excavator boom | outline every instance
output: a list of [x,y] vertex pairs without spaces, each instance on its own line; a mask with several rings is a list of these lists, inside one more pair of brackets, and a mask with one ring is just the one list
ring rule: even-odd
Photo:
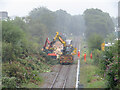
[[50,44],[50,41],[48,39],[47,37],[44,45],[44,49],[45,47],[46,49],[47,43]]

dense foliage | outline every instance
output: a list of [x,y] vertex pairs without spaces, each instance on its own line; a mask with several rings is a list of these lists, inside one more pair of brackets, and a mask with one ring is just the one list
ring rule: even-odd
[[115,45],[112,46],[108,48],[107,47],[104,53],[104,59],[100,62],[104,65],[101,66],[103,67],[102,70],[104,70],[104,75],[106,78],[108,82],[107,83],[108,87],[113,88],[117,87],[117,89],[120,85],[119,82],[120,84],[120,79],[118,75],[118,72],[120,72],[119,70],[120,70],[119,64],[120,62],[119,63],[120,58],[118,54],[118,40],[115,44]]
[[46,65],[42,62],[40,62],[44,60],[42,59],[45,59],[39,56],[39,58],[35,56],[29,56],[23,59],[19,58],[17,60],[13,61],[10,63],[3,63],[3,68],[2,72],[3,76],[4,76],[2,82],[3,80],[2,84],[3,82],[4,87],[12,88],[13,86],[13,88],[18,87],[16,88],[21,87],[22,87],[22,84],[27,83],[31,83],[29,82],[33,83],[38,84],[40,80],[41,81],[43,80],[39,74],[39,73],[49,71],[49,66]]
[[106,35],[112,32],[113,30],[114,32],[114,24],[111,18],[108,13],[106,13],[98,9],[87,9],[84,13],[85,23],[87,27],[86,29],[86,33],[85,33],[87,38],[89,38],[89,37],[93,32],[98,34],[102,36],[102,37],[106,37]]
[[103,42],[103,37],[101,35],[94,33],[92,34],[91,34],[89,38],[87,40],[88,46],[90,50],[99,49],[100,50],[101,49],[101,45]]
[[2,42],[2,58],[3,62],[2,67],[2,76],[3,76],[2,80],[3,88],[9,88],[22,87],[23,83],[27,83],[27,84],[31,82],[37,85],[37,84],[42,82],[42,79],[40,75],[39,74],[40,72],[44,72],[49,71],[50,68],[49,67],[50,64],[54,64],[52,59],[42,52],[41,52],[39,44],[37,42],[30,39],[32,37],[28,31],[27,32],[28,28],[27,25],[21,18],[17,17],[16,16],[15,20],[10,20],[4,21],[2,22],[3,26],[2,27],[2,37],[3,35]]
[[108,88],[119,88],[120,84],[119,85],[120,81],[120,80],[118,72],[120,72],[119,69],[120,71],[119,64],[120,63],[119,60],[120,58],[118,54],[118,40],[114,45],[107,47],[105,47],[105,51],[97,50],[99,49],[94,49],[93,54],[93,64],[99,67],[100,69],[100,73],[103,77],[104,75],[105,81],[106,79],[106,84]]
[[2,36],[3,41],[2,39],[3,43],[2,44],[3,48],[3,51],[2,49],[3,53],[2,58],[3,62],[6,61],[14,60],[19,57],[20,57],[22,53],[27,53],[23,51],[25,51],[25,46],[23,46],[25,42],[23,42],[25,38],[25,34],[22,30],[22,29],[12,23],[12,21],[3,21],[2,32],[3,38]]
[[[115,41],[116,37],[116,34],[114,32],[114,26],[117,26],[116,19],[114,18],[110,19],[112,18],[108,15],[110,14],[105,13],[98,9],[87,9],[84,13],[85,22],[86,26],[87,27],[85,32],[86,32],[87,43],[89,48],[89,52],[93,54],[93,63],[91,64],[98,66],[100,70],[100,75],[102,75],[104,77],[106,85],[109,88],[119,88],[120,86],[120,80],[118,74],[119,71],[120,73],[119,62],[119,58],[120,60],[118,52],[120,52],[118,48],[119,46],[118,42],[120,41]],[[102,44],[105,40],[105,43],[115,43],[114,45],[108,46],[105,47],[105,51],[101,51],[101,42]]]
[[110,18],[109,14],[102,11],[98,9],[88,9],[84,12],[85,26],[86,24],[85,36],[88,43],[88,46],[90,50],[97,49],[101,50],[99,49],[101,49],[101,45],[104,41],[106,37],[108,37],[107,40],[108,38],[107,42],[110,42],[108,41],[113,42],[111,41],[115,39],[115,35],[113,35],[114,28],[114,24],[111,17]]

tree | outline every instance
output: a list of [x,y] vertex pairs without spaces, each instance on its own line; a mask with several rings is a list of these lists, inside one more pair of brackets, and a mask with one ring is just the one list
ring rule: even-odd
[[109,33],[105,39],[105,41],[110,43],[114,43],[114,42],[116,38],[115,33]]
[[19,17],[15,17],[14,21],[13,19],[12,22],[12,23],[20,28],[26,32],[27,32],[27,27],[28,27],[24,18]]
[[12,23],[12,21],[8,21],[10,20],[6,21],[1,22],[3,23],[2,28],[2,38],[4,42],[10,43],[15,44],[13,45],[20,43],[18,42],[22,42],[21,41],[24,36],[24,32],[21,30],[23,29],[21,29],[17,26]]
[[84,13],[85,23],[87,27],[86,30],[86,36],[88,39],[90,35],[94,32],[102,36],[102,37],[106,37],[106,35],[112,32],[113,30],[114,32],[114,24],[111,18],[108,13],[106,13],[98,9],[87,9]]
[[88,40],[87,39],[88,45],[91,50],[98,49],[100,50],[101,49],[101,45],[103,42],[103,38],[98,34],[95,33],[91,34]]
[[9,21],[3,21],[2,32],[2,37],[3,35],[2,40],[2,46],[3,46],[2,50],[3,48],[2,53],[3,53],[2,56],[2,60],[5,61],[15,60],[16,58],[22,56],[23,51],[25,54],[26,46],[22,43],[26,43],[27,42],[22,41],[26,39],[25,36],[25,34],[21,28],[18,27],[20,26],[14,25],[12,21],[8,20]]

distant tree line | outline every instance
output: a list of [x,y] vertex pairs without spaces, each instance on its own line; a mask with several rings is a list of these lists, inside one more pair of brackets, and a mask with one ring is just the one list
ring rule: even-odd
[[33,36],[41,38],[40,40],[39,38],[39,42],[41,42],[45,41],[45,38],[48,37],[51,39],[55,36],[55,34],[57,31],[61,33],[64,33],[68,35],[72,33],[72,35],[82,35],[82,34],[85,30],[85,23],[84,19],[82,15],[77,15],[73,16],[67,13],[66,11],[62,10],[61,9],[54,12],[51,11],[46,8],[42,7],[38,8],[33,9],[31,12],[30,12],[28,17],[25,17],[25,21],[26,20],[28,25],[29,31],[32,35]]
[[88,10],[84,11],[84,16],[86,28],[85,32],[85,36],[88,43],[89,48],[93,49],[91,50],[96,49],[101,49],[101,43],[103,43],[103,42],[107,36],[113,33],[114,31],[114,27],[116,22],[113,23],[113,21],[111,17],[110,17],[108,13],[104,12],[99,9],[86,9]]

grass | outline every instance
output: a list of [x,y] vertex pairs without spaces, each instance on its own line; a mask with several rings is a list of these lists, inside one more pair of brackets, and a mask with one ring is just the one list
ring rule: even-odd
[[[85,48],[83,47],[87,45],[87,43],[83,41],[82,42],[82,47],[81,45],[82,49],[81,47],[80,61],[80,84],[83,84],[83,87],[86,88],[106,88],[105,83],[106,82],[102,76],[100,74],[100,70],[98,66],[97,68],[97,66],[93,64],[93,59],[90,59],[90,53],[88,49],[89,48]],[[86,53],[86,62],[84,62],[84,53]]]
[[102,81],[96,81],[92,83],[88,83],[88,84],[86,88],[104,88],[105,86],[104,87],[104,82]]
[[86,61],[85,63],[82,57],[81,59],[80,72],[80,84],[83,84],[84,86],[84,88],[105,88],[105,82],[103,78],[99,75],[100,73],[99,74],[100,69],[96,66],[94,65],[92,65],[93,60],[92,60],[88,57],[87,56]]
[[22,88],[39,88],[39,86],[33,83],[29,83],[28,84],[24,84],[23,83]]

